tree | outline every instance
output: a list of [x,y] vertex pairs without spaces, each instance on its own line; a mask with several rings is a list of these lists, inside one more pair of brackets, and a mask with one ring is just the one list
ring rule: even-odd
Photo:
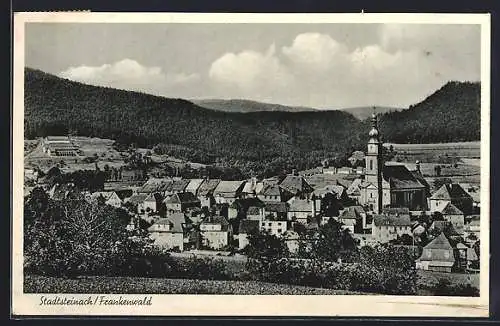
[[50,201],[45,209],[33,220],[29,221],[26,227],[25,239],[29,239],[25,244],[26,267],[29,272],[45,275],[73,277],[86,274],[106,274],[110,267],[117,264],[113,260],[116,255],[120,254],[120,250],[129,250],[131,246],[136,246],[131,241],[131,234],[125,229],[130,217],[124,217],[124,212],[107,205],[93,205],[83,200],[72,200],[68,201]]
[[314,258],[334,262],[340,259],[345,260],[351,260],[356,253],[356,244],[348,229],[343,230],[340,223],[333,219],[329,219],[327,223],[323,225],[319,228],[317,238],[312,242],[311,253]]
[[248,235],[248,244],[244,250],[248,258],[246,266],[249,271],[265,279],[266,279],[269,272],[269,267],[271,263],[281,258],[289,256],[288,246],[287,248],[286,244],[283,239],[277,237],[264,230],[252,229]]

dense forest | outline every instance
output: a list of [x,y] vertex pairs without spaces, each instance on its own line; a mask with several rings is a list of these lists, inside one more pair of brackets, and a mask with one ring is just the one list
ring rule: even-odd
[[480,140],[480,123],[481,119],[480,100],[480,83],[462,82],[449,82],[441,88],[421,102],[406,110],[387,113],[382,116],[380,126],[385,140],[396,143],[425,143],[475,141]]
[[[163,144],[176,148],[180,157],[188,159],[193,156],[210,164],[215,163],[220,166],[236,166],[247,174],[274,174],[293,168],[301,169],[316,166],[325,158],[342,157],[354,150],[364,150],[368,133],[370,120],[360,121],[348,113],[334,110],[330,111],[291,112],[281,111],[234,113],[206,109],[186,100],[159,97],[140,93],[87,85],[63,79],[34,69],[25,68],[25,137],[29,139],[48,135],[75,134],[113,139],[122,144],[134,143],[138,146],[151,148]],[[400,142],[428,142],[479,140],[479,85],[467,83],[450,83],[421,103],[404,111],[382,114],[381,126],[385,141]]]

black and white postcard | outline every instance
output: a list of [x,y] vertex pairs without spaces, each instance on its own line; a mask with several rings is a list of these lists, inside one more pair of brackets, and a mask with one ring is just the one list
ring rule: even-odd
[[488,317],[489,269],[490,15],[482,14],[236,14],[39,12],[14,15],[14,40],[12,312],[19,315],[294,316],[405,316]]

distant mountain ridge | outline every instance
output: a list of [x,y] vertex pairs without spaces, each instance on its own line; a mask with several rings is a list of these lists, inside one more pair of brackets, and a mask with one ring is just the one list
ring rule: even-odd
[[319,111],[313,108],[300,106],[288,106],[279,104],[259,102],[257,101],[241,99],[203,99],[201,100],[190,100],[195,104],[202,107],[209,109],[227,112],[238,112],[243,113],[267,111],[297,112],[312,111]]
[[[372,106],[335,109],[320,109],[302,106],[292,106],[241,99],[202,99],[200,100],[189,100],[192,102],[201,107],[214,110],[228,112],[238,112],[243,113],[269,111],[294,112],[326,111],[337,110],[351,114],[360,120],[363,120],[371,116],[373,110]],[[376,106],[375,105],[377,114],[381,114],[393,111],[403,110],[403,108]]]
[[376,115],[377,114],[382,114],[395,111],[401,111],[407,109],[405,108],[388,107],[382,106],[366,106],[362,107],[356,107],[341,109],[340,110],[351,114],[360,120],[364,120],[370,117],[372,117],[371,116],[373,112],[373,108],[375,108]]

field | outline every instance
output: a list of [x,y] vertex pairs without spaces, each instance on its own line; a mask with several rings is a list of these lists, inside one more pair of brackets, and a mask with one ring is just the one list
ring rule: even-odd
[[68,279],[28,275],[24,279],[24,293],[94,293],[117,294],[121,293],[134,294],[225,294],[248,295],[334,295],[357,294],[365,294],[356,292],[336,290],[260,282],[254,281],[222,281],[204,280],[149,278],[121,277],[83,277],[75,279]]
[[446,153],[450,156],[456,156],[460,158],[480,158],[480,141],[475,141],[473,142],[442,143],[424,144],[407,144],[385,143],[384,146],[388,147],[392,145],[395,151],[409,155],[438,155]]

